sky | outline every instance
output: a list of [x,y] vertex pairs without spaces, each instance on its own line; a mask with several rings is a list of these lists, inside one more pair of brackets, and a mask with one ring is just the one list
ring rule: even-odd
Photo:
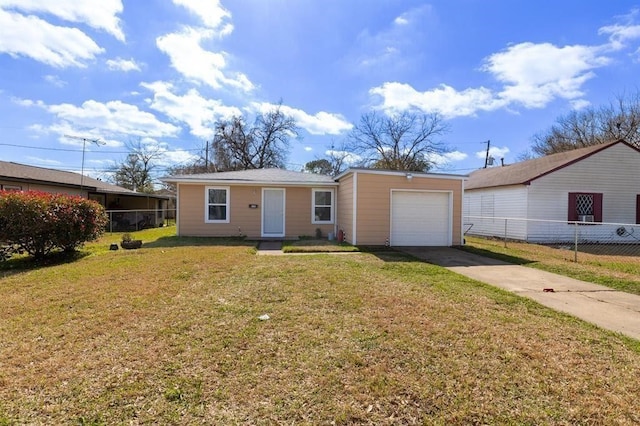
[[374,111],[391,115],[407,110],[440,114],[449,130],[438,139],[449,151],[435,158],[435,172],[465,174],[484,166],[487,145],[493,158],[512,164],[529,151],[534,135],[549,128],[557,118],[584,107],[605,105],[622,95],[637,92],[640,73],[640,4],[632,1],[543,0],[531,1],[497,0],[173,0],[0,0],[0,160],[80,172],[108,180],[110,168],[126,159],[127,145],[139,143],[163,153],[157,162],[157,175],[165,175],[168,167],[190,162],[212,137],[215,122],[241,114],[252,117],[281,102],[282,111],[296,120],[301,133],[291,140],[287,168],[295,171],[341,146],[363,114]]

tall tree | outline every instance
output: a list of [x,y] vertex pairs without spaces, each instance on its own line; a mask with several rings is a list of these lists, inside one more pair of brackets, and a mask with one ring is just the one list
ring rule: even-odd
[[448,131],[448,127],[438,114],[425,114],[414,112],[406,111],[393,115],[386,115],[376,112],[371,112],[363,115],[358,124],[354,126],[350,134],[350,150],[360,156],[364,165],[369,167],[393,170],[420,171],[429,171],[433,166],[432,155],[446,152],[442,143],[437,139]]
[[113,167],[113,180],[116,185],[139,192],[152,193],[155,191],[153,181],[154,179],[153,172],[156,168],[155,162],[162,157],[162,151],[157,147],[143,144],[139,141],[131,143],[126,143],[129,153],[124,161],[120,164]]
[[332,142],[332,144],[330,149],[325,152],[326,157],[316,159],[306,163],[304,168],[307,172],[327,175],[332,176],[336,176],[345,170],[349,164],[356,163],[353,161],[354,155],[348,151],[344,142],[343,141],[337,149]]
[[554,124],[548,129],[534,136],[532,150],[536,155],[547,155],[621,139],[640,148],[640,92],[630,95],[620,95],[608,105],[597,107],[588,107],[557,118]]
[[216,123],[213,144],[213,151],[215,167],[217,171],[232,170],[256,169],[271,167],[284,168],[289,146],[289,138],[298,136],[298,129],[294,119],[284,114],[281,109],[280,103],[271,110],[257,116],[252,126],[248,125],[245,117],[237,116],[227,120],[223,120]]
[[325,175],[332,175],[333,171],[332,165],[328,159],[322,158],[320,159],[313,160],[306,163],[304,168],[306,172]]

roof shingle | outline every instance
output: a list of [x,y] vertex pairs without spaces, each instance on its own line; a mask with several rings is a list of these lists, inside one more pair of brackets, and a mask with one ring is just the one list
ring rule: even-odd
[[517,163],[505,166],[482,169],[477,170],[471,173],[465,186],[465,190],[522,184],[527,184],[532,181],[547,174],[564,167],[619,143],[631,146],[622,140],[619,140],[606,143],[554,154]]
[[287,170],[274,168],[266,169],[255,169],[223,172],[198,174],[169,176],[161,179],[168,182],[210,181],[234,183],[278,183],[301,184],[310,184],[319,183],[326,184],[335,183],[334,179],[330,176],[311,173],[307,173]]

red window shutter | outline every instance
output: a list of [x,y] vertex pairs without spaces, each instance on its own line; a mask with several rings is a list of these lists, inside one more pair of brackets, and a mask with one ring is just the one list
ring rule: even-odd
[[594,193],[593,196],[594,204],[593,208],[594,214],[594,221],[597,222],[602,222],[603,208],[602,203],[603,205],[603,194],[601,193]]
[[568,221],[577,221],[578,219],[576,201],[576,193],[569,193],[568,196]]

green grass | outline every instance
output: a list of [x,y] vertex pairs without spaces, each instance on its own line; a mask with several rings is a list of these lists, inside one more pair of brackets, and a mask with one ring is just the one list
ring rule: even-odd
[[346,243],[342,243],[335,241],[331,241],[324,239],[302,239],[295,241],[285,241],[283,244],[283,252],[288,253],[317,253],[340,252],[356,252],[360,251],[358,247]]
[[169,236],[169,230],[146,230],[135,234],[144,241],[143,249],[108,251],[108,244],[120,238],[109,235],[85,248],[84,254],[71,261],[14,270],[0,278],[0,424],[436,424],[637,424],[640,420],[640,344],[543,307],[535,303],[399,253],[362,253],[356,256],[256,256],[254,246],[239,240],[187,239]]
[[629,256],[622,256],[582,253],[578,254],[578,262],[574,262],[574,255],[572,251],[521,242],[509,241],[506,248],[503,241],[474,237],[466,237],[466,244],[463,248],[468,251],[509,262],[539,269],[606,286],[615,289],[635,294],[640,294],[640,258],[634,258],[630,260]]

